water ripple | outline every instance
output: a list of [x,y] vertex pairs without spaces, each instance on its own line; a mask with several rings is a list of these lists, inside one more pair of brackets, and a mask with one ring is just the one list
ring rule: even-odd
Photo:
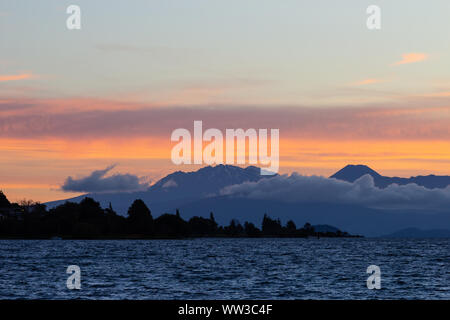
[[[399,299],[450,299],[450,243],[449,239],[417,240],[383,239],[197,239],[193,240],[48,241],[0,240],[0,299]],[[373,263],[381,268],[382,290],[368,290],[366,286],[366,268]],[[73,264],[80,265],[82,286],[81,290],[70,290],[66,288],[66,267]]]

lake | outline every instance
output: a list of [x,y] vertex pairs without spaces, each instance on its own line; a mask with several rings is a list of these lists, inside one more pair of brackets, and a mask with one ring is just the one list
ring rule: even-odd
[[[343,239],[339,238],[303,239],[207,239],[178,240],[0,240],[0,299],[450,299],[450,239]],[[68,265],[76,265],[80,267],[81,290],[69,290],[65,284],[69,276],[66,272]],[[366,273],[368,265],[377,265],[381,272],[381,289],[368,290],[366,281],[370,275]]]

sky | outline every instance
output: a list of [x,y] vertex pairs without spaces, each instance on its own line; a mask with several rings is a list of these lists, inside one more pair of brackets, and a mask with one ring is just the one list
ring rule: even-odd
[[[365,164],[385,175],[407,176],[432,173],[450,175],[450,40],[450,2],[446,0],[371,1],[359,0],[334,1],[268,0],[112,1],[0,0],[0,187],[13,202],[23,198],[46,201],[66,198],[80,194],[61,188],[69,177],[86,177],[96,172],[128,175],[135,185],[140,185],[135,176],[150,184],[173,170],[197,170],[199,165],[175,166],[169,158],[173,144],[170,140],[171,132],[178,127],[193,130],[193,120],[202,120],[204,128],[275,128],[280,130],[280,172],[329,176],[347,164]],[[66,8],[74,3],[81,8],[81,30],[68,30]],[[378,5],[381,9],[381,30],[369,30],[366,25],[368,5]]]

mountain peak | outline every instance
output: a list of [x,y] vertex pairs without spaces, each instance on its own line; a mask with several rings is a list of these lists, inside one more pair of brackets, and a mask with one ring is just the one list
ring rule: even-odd
[[365,165],[348,165],[329,177],[349,182],[353,182],[364,175],[368,174],[373,177],[375,185],[380,188],[385,188],[391,184],[404,185],[413,183],[429,189],[438,188],[445,188],[450,185],[450,176],[439,176],[435,175],[421,176],[415,176],[408,178],[383,176]]
[[353,182],[362,176],[366,174],[370,174],[374,179],[382,176],[369,167],[365,165],[357,164],[359,165],[348,165],[343,168],[331,176],[330,178],[334,178],[350,182]]
[[[161,208],[168,210],[167,208],[174,208],[184,203],[190,202],[204,198],[219,195],[220,191],[225,187],[246,182],[255,182],[261,179],[268,177],[260,174],[260,168],[253,166],[245,167],[221,164],[214,166],[206,166],[194,171],[187,172],[183,171],[177,171],[170,174],[159,180],[145,191],[141,191],[129,193],[99,194],[89,194],[66,200],[78,202],[87,196],[91,197],[100,202],[102,206],[106,207],[111,203],[114,209],[120,213],[126,213],[128,208],[135,199],[142,199],[147,205],[152,207],[157,212]],[[50,207],[54,207],[66,201],[65,200],[46,203]]]
[[183,184],[183,182],[195,183],[196,185],[205,183],[211,180],[220,184],[222,180],[233,180],[227,182],[230,183],[237,184],[246,181],[256,181],[263,177],[260,174],[260,168],[254,166],[250,166],[246,168],[230,165],[219,164],[215,166],[206,166],[201,168],[196,171],[185,172],[183,171],[177,171],[168,175],[157,182],[156,182],[154,186],[164,185],[168,180],[175,180],[175,182]]

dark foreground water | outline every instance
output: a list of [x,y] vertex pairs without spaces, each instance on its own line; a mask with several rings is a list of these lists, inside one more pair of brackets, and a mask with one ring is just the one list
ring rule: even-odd
[[[390,299],[394,298],[417,299],[450,299],[450,240],[318,239],[197,239],[185,240],[55,241],[0,240],[0,299],[244,299]],[[381,268],[381,290],[368,290],[366,283],[367,277],[366,268],[373,264]],[[69,265],[78,265],[81,270],[81,290],[69,290],[66,285],[67,277],[66,270]]]

